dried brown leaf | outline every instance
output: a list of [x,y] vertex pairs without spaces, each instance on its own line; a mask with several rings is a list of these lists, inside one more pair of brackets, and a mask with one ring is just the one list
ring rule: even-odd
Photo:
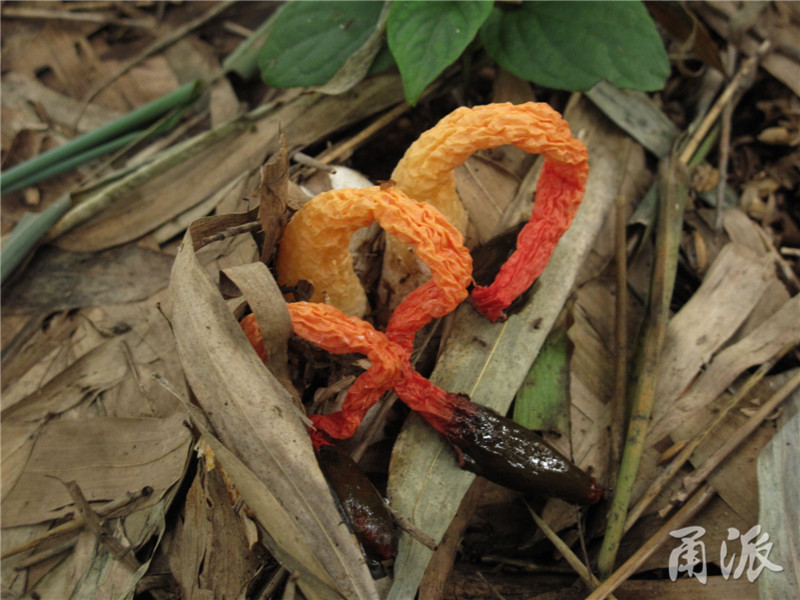
[[[703,3],[694,3],[693,8],[704,21],[709,26],[728,41],[736,44],[741,51],[748,55],[754,55],[762,39],[768,38],[775,41],[773,52],[766,56],[762,62],[762,67],[790,88],[795,94],[800,95],[800,48],[797,41],[800,37],[800,28],[794,20],[784,18],[774,6],[767,6],[762,15],[759,27],[754,31],[748,31],[737,40],[738,33],[733,22],[734,17],[741,8],[738,2],[726,1]],[[745,8],[750,3],[745,3]]]
[[5,499],[6,494],[12,489],[23,472],[28,461],[32,449],[41,427],[40,423],[12,423],[4,422],[2,426],[2,435],[0,439],[2,446],[0,452],[2,459],[2,499]]
[[165,514],[178,486],[173,486],[163,498],[148,508],[126,516],[124,524],[116,520],[111,535],[140,550],[142,562],[138,569],[134,570],[105,546],[99,543],[93,531],[85,530],[79,534],[76,544],[65,559],[57,558],[54,565],[42,565],[40,570],[44,570],[44,576],[39,580],[29,581],[28,592],[35,592],[42,598],[101,598],[131,600],[150,564],[150,553],[141,551],[141,546],[148,541],[152,547],[157,547],[166,526]]
[[197,598],[204,594],[211,598],[237,598],[244,583],[251,578],[259,561],[258,555],[249,549],[240,518],[234,511],[225,484],[218,468],[205,469],[201,459],[194,481],[188,490],[182,516],[171,533],[171,543],[165,550],[170,569],[178,580],[183,598]]
[[329,584],[346,598],[377,598],[377,593],[357,545],[341,520],[326,482],[317,465],[301,412],[293,402],[291,397],[258,358],[218,292],[196,259],[191,236],[188,232],[176,259],[171,281],[173,326],[179,353],[190,386],[219,437],[204,435],[219,461],[269,536],[268,547],[283,561],[302,568],[310,584],[315,581]]
[[124,353],[120,343],[116,340],[112,340],[88,352],[30,395],[16,402],[4,406],[1,414],[4,424],[10,422],[34,421],[57,415],[70,409],[84,401],[93,399],[101,392],[113,386],[123,378],[127,370]]
[[118,245],[138,238],[204,201],[207,197],[260,164],[264,156],[279,150],[279,133],[284,132],[294,145],[303,146],[325,137],[343,126],[364,118],[402,100],[402,90],[396,76],[378,76],[365,81],[352,91],[338,96],[325,96],[318,94],[300,95],[249,125],[244,119],[240,127],[231,129],[231,134],[217,143],[144,183],[116,198],[111,206],[100,215],[74,229],[58,239],[59,246],[72,250],[98,250]]
[[76,133],[86,133],[102,126],[121,116],[122,112],[108,109],[95,104],[90,104],[84,107],[84,103],[59,93],[44,85],[35,78],[24,74],[18,71],[13,71],[3,75],[3,95],[2,102],[4,111],[15,108],[24,109],[32,102],[41,107],[50,122],[59,125],[62,129],[69,130],[75,126],[75,116],[83,111],[83,115],[76,129]]
[[470,221],[476,231],[479,243],[485,243],[499,233],[500,221],[519,187],[520,181],[514,174],[505,169],[499,164],[480,155],[476,155],[469,158],[464,164],[455,170],[457,191],[470,216]]
[[184,415],[177,414],[167,418],[98,418],[81,421],[56,420],[47,423],[36,440],[24,470],[5,497],[2,506],[3,527],[9,527],[37,523],[57,518],[72,510],[70,496],[59,479],[77,480],[89,501],[112,500],[132,490],[137,490],[149,485],[156,491],[151,497],[154,503],[182,476],[190,448],[191,436],[184,424]]
[[[717,353],[711,363],[687,391],[677,389],[678,396],[668,405],[662,404],[658,406],[648,437],[649,441],[654,442],[662,438],[681,422],[692,419],[695,412],[701,409],[723,392],[745,369],[763,362],[778,354],[781,348],[787,345],[800,343],[800,296],[795,296],[787,302],[776,312],[757,327],[747,336]],[[692,336],[689,341],[696,341],[697,337]],[[695,332],[704,336],[705,332]],[[704,362],[696,368],[705,366]]]
[[275,251],[280,234],[288,219],[286,212],[289,199],[288,151],[286,145],[286,135],[280,134],[280,149],[275,157],[261,168],[261,183],[255,195],[259,208],[259,218],[264,238],[261,259],[266,265]]
[[[753,432],[744,443],[733,452],[705,478],[717,491],[726,504],[744,520],[752,525],[758,522],[758,495],[757,472],[754,466],[760,452],[775,435],[775,429],[771,427],[762,427]],[[701,467],[707,459],[736,433],[747,419],[743,414],[734,413],[728,416],[698,448],[691,457],[691,461],[695,468]],[[692,419],[673,430],[673,435],[689,438],[699,429],[700,424],[705,424],[713,418],[719,403],[715,403],[705,410],[694,415]],[[685,496],[682,489],[672,496],[672,499]]]
[[726,72],[719,55],[719,50],[704,26],[691,11],[690,7],[685,4],[677,3],[660,3],[652,2],[647,5],[651,15],[676,39],[696,57],[721,72]]
[[79,99],[90,89],[92,78],[92,63],[80,54],[87,36],[96,26],[90,24],[77,24],[66,27],[54,20],[48,22],[42,28],[22,28],[13,35],[7,36],[4,45],[4,69],[34,77],[45,68],[52,72],[50,87],[69,94],[74,98]]
[[3,309],[11,314],[49,313],[87,306],[118,304],[146,299],[167,285],[173,257],[164,253],[133,245],[112,249],[101,252],[67,252],[54,247],[45,247],[39,250],[26,268],[25,277],[17,280],[4,296]]
[[260,262],[224,269],[223,273],[241,290],[255,316],[263,337],[263,343],[266,353],[266,364],[271,372],[285,388],[295,395],[288,369],[288,341],[292,330],[290,317],[283,297],[277,284],[268,272],[266,265]]

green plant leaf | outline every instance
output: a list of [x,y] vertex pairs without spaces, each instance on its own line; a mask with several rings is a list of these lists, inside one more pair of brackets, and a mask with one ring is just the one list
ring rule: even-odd
[[669,64],[663,44],[642,2],[524,2],[516,6],[495,7],[481,29],[480,38],[490,56],[501,66],[516,75],[544,86],[573,91],[585,91],[603,78],[619,87],[650,91],[662,88],[669,71]]
[[380,73],[396,65],[396,62],[387,44],[385,42],[379,50],[367,74],[368,76]]
[[401,73],[406,99],[410,104],[414,104],[425,88],[429,84],[459,57],[476,35],[479,29],[491,12],[493,2],[480,0],[427,2],[395,0],[392,4],[387,23],[387,41]]
[[278,88],[321,86],[328,82],[355,52],[365,44],[375,29],[384,3],[373,1],[363,2],[347,1],[306,2],[294,0],[282,8],[262,49],[259,63],[264,82]]
[[570,417],[570,343],[567,333],[568,326],[564,311],[549,334],[519,389],[515,398],[513,420],[530,429],[569,435]]

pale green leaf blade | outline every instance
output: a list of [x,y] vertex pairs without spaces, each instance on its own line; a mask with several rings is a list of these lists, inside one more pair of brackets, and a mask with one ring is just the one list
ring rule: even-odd
[[679,131],[675,125],[662,111],[656,102],[645,93],[637,90],[621,90],[606,81],[600,81],[587,92],[587,96],[613,121],[644,147],[660,158],[668,154]]
[[392,4],[387,24],[387,41],[399,68],[403,81],[406,98],[410,104],[414,104],[425,88],[429,84],[459,57],[473,39],[491,11],[493,2],[480,0],[428,2],[395,0]]
[[570,346],[565,319],[561,318],[548,336],[543,347],[526,376],[515,398],[513,417],[515,421],[530,429],[558,433],[566,436],[569,432],[570,407],[569,396],[570,368]]
[[797,451],[797,441],[800,437],[800,390],[795,390],[787,401],[779,421],[780,430],[761,452],[758,459],[759,509],[758,523],[769,536],[773,549],[768,559],[783,570],[764,569],[758,579],[760,598],[790,598],[800,596],[800,563],[797,558],[797,550],[800,546],[800,521],[796,507],[797,494],[800,490],[800,458]]

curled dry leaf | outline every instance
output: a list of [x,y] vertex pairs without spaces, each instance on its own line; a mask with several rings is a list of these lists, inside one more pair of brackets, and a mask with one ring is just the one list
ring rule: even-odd
[[655,442],[671,431],[682,422],[695,418],[697,412],[722,393],[745,370],[768,360],[779,353],[781,348],[787,345],[800,343],[800,296],[794,296],[780,307],[775,313],[764,320],[742,339],[717,352],[712,362],[683,393],[673,398],[669,405],[661,407],[653,414],[653,424],[648,437],[650,441]]
[[195,258],[193,237],[188,233],[176,259],[171,280],[173,325],[179,354],[188,382],[219,438],[207,437],[219,461],[253,510],[268,536],[266,543],[275,554],[291,567],[300,566],[308,583],[327,590],[327,597],[374,599],[377,593],[357,544],[341,520],[326,482],[317,465],[302,416],[288,392],[259,360],[219,293]]
[[264,332],[259,346],[264,355],[260,357],[270,371],[287,390],[294,392],[288,370],[288,342],[291,331],[291,324],[280,289],[269,274],[265,263],[258,262],[223,269],[223,274],[229,278],[243,293],[259,325],[259,333]]
[[13,401],[13,394],[4,394],[4,402],[8,397],[8,403],[3,405],[0,415],[4,423],[34,422],[47,419],[64,412],[116,385],[123,379],[128,368],[122,344],[115,338],[89,351],[34,392],[17,401]]
[[236,598],[243,582],[249,580],[258,566],[259,554],[249,549],[240,520],[245,512],[235,513],[219,468],[199,468],[186,495],[183,519],[178,520],[174,528],[165,535],[165,546],[167,561],[180,589],[182,598]]
[[171,265],[172,257],[164,253],[132,245],[98,252],[67,252],[48,245],[38,251],[26,269],[24,278],[17,280],[5,296],[3,308],[9,314],[30,314],[49,313],[82,307],[132,302],[148,298],[164,287]]
[[687,410],[685,402],[687,391],[698,376],[737,331],[761,298],[769,281],[775,277],[773,261],[769,255],[759,256],[745,247],[735,244],[729,244],[724,247],[710,267],[699,289],[669,322],[659,366],[657,393],[658,401],[654,409],[648,438],[655,441],[669,432],[668,423],[675,425],[679,420],[677,407]]

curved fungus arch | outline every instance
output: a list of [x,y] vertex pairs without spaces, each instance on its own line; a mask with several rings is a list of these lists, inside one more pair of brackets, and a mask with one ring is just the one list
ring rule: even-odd
[[467,296],[467,287],[471,281],[472,262],[461,235],[440,212],[431,206],[411,199],[395,187],[375,186],[370,188],[335,190],[317,195],[302,207],[286,226],[279,248],[277,260],[278,283],[285,286],[295,285],[299,280],[307,280],[315,286],[311,302],[328,302],[348,315],[363,316],[368,310],[366,295],[353,269],[353,260],[349,248],[350,237],[358,229],[377,221],[387,232],[414,248],[417,256],[431,270],[431,279],[417,296],[436,301],[429,306],[416,307],[416,318],[429,319],[449,313]]

